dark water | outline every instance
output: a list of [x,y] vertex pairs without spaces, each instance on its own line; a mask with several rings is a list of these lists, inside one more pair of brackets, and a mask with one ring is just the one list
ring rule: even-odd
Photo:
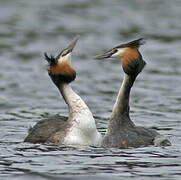
[[[181,180],[181,124],[180,120],[181,114],[181,58],[181,22],[181,1],[177,0],[133,0],[121,1],[111,0],[77,0],[73,1],[67,0],[47,0],[41,1],[33,0],[29,1],[17,0],[0,0],[0,108],[0,179],[24,179],[75,179],[79,180],[86,179],[134,179],[173,179]],[[122,150],[118,149],[108,149],[88,147],[81,148],[48,146],[23,143],[23,139],[27,134],[27,129],[44,116],[56,114],[67,115],[67,107],[47,75],[45,62],[42,57],[44,52],[56,54],[65,47],[77,34],[82,35],[74,53],[72,63],[78,74],[77,79],[72,85],[75,90],[87,103],[96,117],[98,127],[100,131],[104,132],[123,76],[120,62],[116,60],[109,60],[101,62],[93,61],[92,57],[116,45],[142,36],[147,39],[147,44],[140,49],[148,65],[138,78],[134,86],[131,96],[131,116],[136,124],[148,127],[154,127],[162,134],[169,138],[172,143],[172,147],[152,147]]]

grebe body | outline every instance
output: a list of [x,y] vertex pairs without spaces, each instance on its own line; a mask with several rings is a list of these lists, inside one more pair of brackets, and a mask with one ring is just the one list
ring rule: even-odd
[[52,56],[48,57],[48,56],[45,52],[45,58],[49,64],[49,75],[53,82],[59,90],[65,101],[68,106],[69,112],[69,117],[67,118],[61,116],[57,116],[50,118],[44,119],[37,123],[34,127],[29,130],[29,135],[25,138],[25,142],[38,143],[49,143],[71,145],[91,145],[96,146],[100,145],[102,138],[101,134],[98,131],[96,127],[95,121],[91,112],[88,107],[78,94],[75,93],[69,84],[76,78],[76,72],[71,66],[71,54],[79,38],[77,38],[65,49],[55,58]]
[[122,65],[124,73],[124,78],[120,89],[110,117],[106,134],[103,138],[102,145],[104,147],[116,147],[121,148],[136,147],[152,145],[170,145],[169,141],[154,130],[149,128],[141,127],[136,126],[130,118],[129,113],[129,104],[130,92],[133,85],[138,75],[144,67],[146,63],[143,59],[141,54],[138,50],[139,46],[143,44],[143,40],[142,38],[130,42],[125,44],[120,45],[101,55],[96,56],[95,59],[101,60],[107,58],[117,58],[121,60]]

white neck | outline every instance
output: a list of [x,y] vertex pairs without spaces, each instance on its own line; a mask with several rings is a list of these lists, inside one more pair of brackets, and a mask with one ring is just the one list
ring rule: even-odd
[[66,136],[65,141],[66,144],[79,144],[86,145],[84,144],[91,145],[96,145],[100,144],[101,137],[96,127],[95,121],[91,112],[88,107],[84,102],[79,95],[74,92],[69,84],[64,83],[60,85],[59,89],[69,109],[69,118],[68,120],[71,124],[72,125],[69,131],[69,134]]
[[77,110],[81,111],[81,112],[86,110],[90,111],[88,107],[84,102],[79,95],[74,92],[69,84],[63,83],[62,83],[59,88],[62,95],[67,105],[68,105],[70,114],[74,114],[75,113],[76,115],[77,111]]

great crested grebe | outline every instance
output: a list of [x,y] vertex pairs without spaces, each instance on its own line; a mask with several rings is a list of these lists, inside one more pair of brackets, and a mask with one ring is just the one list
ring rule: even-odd
[[71,82],[75,80],[76,74],[75,70],[71,66],[71,54],[79,38],[76,38],[73,42],[56,57],[51,56],[49,57],[45,52],[45,58],[49,64],[49,75],[56,86],[59,90],[68,106],[69,112],[69,117],[67,118],[60,116],[54,117],[50,119],[45,119],[38,122],[34,127],[30,129],[28,136],[25,138],[24,142],[39,143],[50,143],[70,145],[90,145],[97,146],[101,144],[102,136],[97,130],[96,126],[95,121],[91,112],[88,107],[78,94],[74,92],[69,84]]
[[112,114],[109,120],[107,132],[103,138],[102,145],[104,147],[117,147],[121,148],[136,147],[152,145],[156,145],[157,146],[161,145],[165,146],[167,145],[171,145],[171,143],[157,132],[155,130],[142,127],[135,126],[135,125],[130,118],[129,113],[129,104],[130,92],[135,80],[137,76],[142,70],[146,64],[141,55],[138,49],[140,45],[144,43],[142,38],[135,40],[125,44],[122,44],[101,55],[96,56],[95,59],[101,60],[107,58],[116,58],[121,59],[122,67],[124,71],[124,78],[115,103],[113,109]]

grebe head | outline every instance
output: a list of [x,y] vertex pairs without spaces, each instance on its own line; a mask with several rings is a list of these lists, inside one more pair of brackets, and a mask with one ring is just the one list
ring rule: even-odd
[[65,83],[69,83],[73,81],[76,77],[76,72],[71,66],[71,54],[79,38],[80,37],[76,37],[72,43],[66,48],[59,53],[57,57],[51,56],[53,55],[48,56],[47,53],[44,53],[45,59],[48,61],[49,67],[48,71],[51,78],[56,85],[58,85],[63,82]]
[[121,59],[122,65],[124,72],[128,74],[128,75],[135,74],[139,74],[145,65],[146,64],[145,61],[143,61],[142,57],[138,49],[139,47],[145,43],[143,39],[144,38],[141,38],[124,44],[122,44],[113,48],[105,53],[102,54],[95,57],[95,59],[100,60],[107,58],[116,58]]

